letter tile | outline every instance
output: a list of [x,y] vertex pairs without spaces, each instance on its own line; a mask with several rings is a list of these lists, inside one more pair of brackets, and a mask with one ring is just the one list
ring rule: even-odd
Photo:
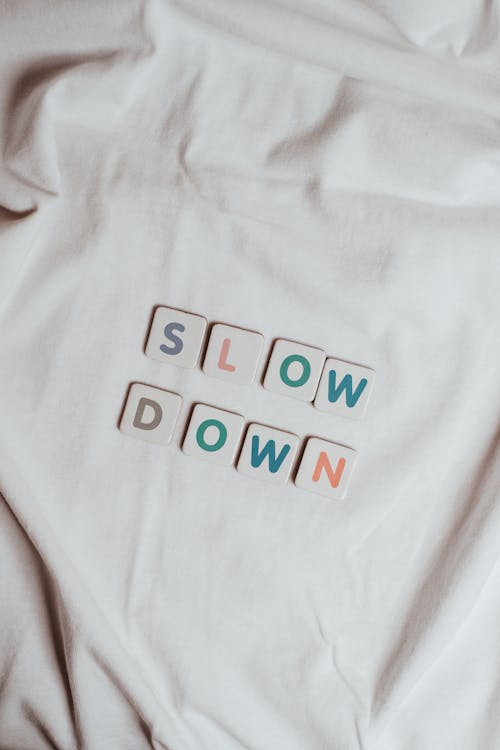
[[130,386],[126,404],[120,424],[120,429],[123,433],[148,442],[166,445],[170,443],[179,414],[182,401],[181,396],[175,393],[140,383],[135,383]]
[[271,427],[256,423],[251,423],[248,428],[237,466],[239,472],[248,476],[274,483],[285,484],[289,478],[299,443],[297,435]]
[[182,448],[185,454],[216,463],[230,466],[234,461],[239,444],[244,424],[244,419],[241,415],[212,406],[198,403],[194,407]]
[[334,358],[328,358],[325,364],[316,396],[314,405],[318,410],[349,418],[360,419],[364,416],[372,390],[375,378],[375,370]]
[[341,445],[315,437],[311,437],[307,441],[295,480],[296,486],[307,491],[323,495],[333,499],[341,499],[345,496],[357,456],[356,451]]
[[257,332],[219,323],[212,326],[208,346],[203,365],[203,372],[209,376],[240,384],[249,384],[254,381],[263,345],[264,337]]
[[305,401],[312,401],[315,395],[326,355],[323,350],[284,339],[278,339],[274,344],[272,352],[267,368],[263,385],[268,390],[281,394],[290,396]]
[[145,352],[148,357],[159,361],[168,362],[184,368],[193,368],[197,365],[207,326],[207,321],[205,317],[164,306],[156,308],[147,343]]

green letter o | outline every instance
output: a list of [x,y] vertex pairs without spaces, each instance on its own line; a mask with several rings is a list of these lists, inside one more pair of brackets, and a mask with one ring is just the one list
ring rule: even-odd
[[[282,380],[287,386],[294,387],[299,387],[305,384],[311,375],[311,366],[308,360],[303,355],[288,355],[283,361],[280,368],[280,376]],[[290,379],[288,375],[289,366],[294,362],[298,362],[302,365],[303,371],[302,375],[298,379],[294,380]]]
[[[209,419],[202,422],[199,426],[196,433],[196,440],[199,447],[208,452],[212,452],[220,450],[226,442],[227,438],[227,430],[224,424],[218,420],[213,419]],[[208,444],[205,440],[204,436],[206,431],[211,426],[215,426],[219,431],[219,439],[213,444]]]

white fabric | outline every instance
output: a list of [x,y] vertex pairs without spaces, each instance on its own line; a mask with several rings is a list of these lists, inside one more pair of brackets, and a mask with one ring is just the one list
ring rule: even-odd
[[[498,0],[237,0],[4,0],[0,4],[1,117],[0,382],[1,597],[0,750],[128,750],[499,750],[499,452],[500,106]],[[377,380],[367,419],[345,421],[265,390],[260,385],[238,386],[150,360],[142,353],[152,309],[161,303],[263,332],[267,349],[277,336],[323,347],[328,354],[376,368]],[[346,501],[334,503],[288,485],[283,489],[183,455],[178,446],[193,402],[213,404],[292,432],[340,441],[360,451],[357,469]],[[185,399],[173,444],[165,450],[120,434],[117,425],[127,386],[133,380],[178,391]]]

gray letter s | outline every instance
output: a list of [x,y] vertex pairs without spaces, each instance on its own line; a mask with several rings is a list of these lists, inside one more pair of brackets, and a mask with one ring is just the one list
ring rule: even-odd
[[172,355],[180,354],[184,346],[182,339],[172,332],[176,330],[180,332],[184,332],[186,327],[182,324],[177,322],[172,322],[165,326],[164,331],[164,336],[174,344],[169,347],[164,344],[160,345],[160,350],[164,353]]

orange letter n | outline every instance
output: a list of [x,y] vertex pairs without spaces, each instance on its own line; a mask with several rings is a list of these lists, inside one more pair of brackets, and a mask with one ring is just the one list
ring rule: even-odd
[[314,482],[318,482],[320,478],[322,470],[326,471],[330,484],[333,488],[337,488],[340,482],[346,462],[346,458],[340,458],[337,463],[335,471],[333,469],[326,452],[322,451],[319,456],[314,471],[312,478]]

